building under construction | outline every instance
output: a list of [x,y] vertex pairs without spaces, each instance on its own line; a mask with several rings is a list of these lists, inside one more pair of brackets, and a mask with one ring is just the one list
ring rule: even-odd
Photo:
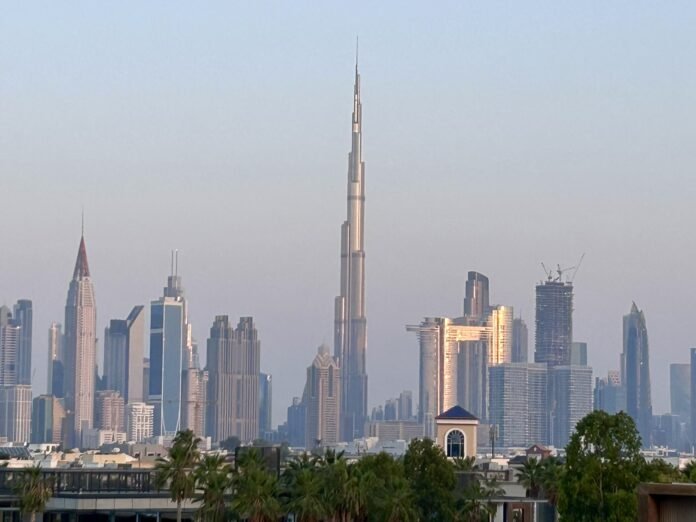
[[535,363],[546,363],[550,366],[570,365],[570,350],[572,338],[573,287],[572,282],[563,282],[559,277],[554,279],[550,278],[536,286],[536,325],[535,348]]

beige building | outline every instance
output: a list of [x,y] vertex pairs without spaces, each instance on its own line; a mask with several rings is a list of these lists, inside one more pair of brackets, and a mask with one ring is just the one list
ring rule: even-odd
[[97,418],[95,423],[97,428],[102,430],[125,431],[125,408],[124,399],[118,391],[111,390],[97,391],[96,404],[96,408]]
[[448,458],[476,457],[477,437],[477,432],[479,421],[475,416],[458,406],[454,406],[436,417],[436,444],[442,448]]
[[128,404],[126,408],[127,427],[128,441],[141,442],[153,436],[154,422],[154,406],[141,402],[134,402]]
[[308,450],[320,445],[324,446],[337,443],[341,440],[340,423],[341,385],[341,372],[338,362],[329,353],[329,348],[325,345],[321,345],[318,349],[318,353],[313,362],[307,369],[307,379],[304,391],[303,401],[306,407],[305,446]]

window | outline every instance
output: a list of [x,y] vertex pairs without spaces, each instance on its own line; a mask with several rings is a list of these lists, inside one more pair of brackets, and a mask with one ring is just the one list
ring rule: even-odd
[[465,435],[459,430],[454,429],[447,433],[446,438],[446,456],[452,458],[456,458],[465,457]]

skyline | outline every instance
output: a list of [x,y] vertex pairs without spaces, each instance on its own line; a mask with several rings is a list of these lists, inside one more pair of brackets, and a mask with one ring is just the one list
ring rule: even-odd
[[[515,27],[505,46],[496,32],[488,37],[499,46],[480,45],[445,69],[441,51],[456,42],[453,22],[434,43],[407,32],[388,45],[376,31],[344,28],[328,48],[305,53],[316,32],[284,40],[290,49],[262,61],[280,66],[282,84],[254,69],[251,58],[239,65],[245,82],[212,82],[222,53],[190,65],[201,79],[194,81],[168,61],[152,73],[142,70],[173,39],[175,24],[155,32],[159,39],[135,62],[108,35],[95,41],[100,49],[112,48],[93,79],[79,76],[95,64],[78,36],[58,38],[55,52],[41,39],[22,53],[38,49],[41,64],[75,44],[81,52],[74,63],[59,62],[65,71],[57,81],[41,84],[42,72],[25,70],[15,57],[17,30],[0,21],[0,50],[0,60],[12,74],[0,83],[0,102],[7,117],[0,125],[0,178],[9,195],[0,209],[9,246],[0,257],[0,287],[5,305],[23,297],[34,300],[34,393],[42,393],[47,331],[52,320],[60,322],[82,204],[86,207],[90,261],[98,304],[99,361],[103,357],[103,329],[111,319],[124,317],[134,305],[145,305],[159,295],[168,271],[170,249],[178,248],[195,337],[201,344],[215,315],[254,316],[262,343],[261,369],[274,377],[274,425],[293,397],[302,395],[302,375],[318,344],[331,341],[339,245],[334,228],[342,219],[353,34],[360,31],[366,126],[365,159],[371,165],[367,249],[371,252],[368,274],[370,408],[405,389],[417,390],[418,344],[402,327],[425,316],[458,315],[468,270],[480,271],[491,280],[491,302],[512,305],[532,329],[535,285],[544,278],[539,262],[572,264],[583,251],[588,254],[575,280],[574,339],[588,342],[588,358],[596,377],[620,366],[622,317],[634,299],[645,314],[651,340],[654,413],[668,410],[668,363],[687,362],[696,336],[687,326],[696,307],[687,261],[696,248],[691,232],[693,188],[689,175],[695,158],[688,148],[696,132],[683,116],[693,105],[690,42],[681,31],[695,14],[686,12],[666,42],[665,16],[654,18],[655,31],[641,34],[639,21],[654,11],[645,7],[627,14],[629,31],[610,35],[614,18],[595,24],[589,20],[536,60],[513,51],[514,43],[532,51],[542,42],[525,40],[533,31]],[[589,43],[587,62],[574,62],[575,72],[558,62],[571,43],[576,54]],[[557,65],[558,78],[522,74],[531,61],[534,73],[545,64]],[[165,89],[162,103],[155,100],[161,72],[179,86]],[[115,71],[120,71],[144,91],[137,97]],[[494,20],[484,15],[476,36],[485,37]],[[216,40],[186,28],[204,48]],[[669,61],[648,46],[671,50],[683,42]],[[264,102],[253,92],[260,79],[262,94],[276,93]],[[415,70],[424,73],[419,82],[403,83]],[[547,44],[555,33],[548,27],[538,37]],[[399,46],[420,48],[416,54],[394,52]],[[132,116],[117,116],[118,108],[135,107]],[[646,41],[627,56],[621,55],[644,36]],[[485,65],[504,49],[496,69]],[[301,207],[284,200],[289,194],[305,203]],[[399,129],[406,125],[418,131],[411,137]],[[221,37],[220,27],[212,22],[212,36]],[[250,113],[234,104],[240,96]],[[302,309],[290,309],[301,295]]]

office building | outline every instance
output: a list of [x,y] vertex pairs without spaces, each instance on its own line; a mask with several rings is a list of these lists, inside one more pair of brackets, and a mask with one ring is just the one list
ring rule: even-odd
[[97,327],[96,320],[96,302],[87,257],[84,235],[82,234],[72,279],[69,286],[65,310],[64,353],[65,357],[64,370],[65,404],[69,427],[68,433],[64,433],[67,448],[81,445],[81,431],[93,428],[94,401],[95,388]]
[[190,429],[197,437],[204,437],[206,428],[206,411],[208,379],[208,372],[197,367],[198,363],[196,357],[196,361],[191,363],[190,367],[184,371],[182,395],[183,399],[182,414],[181,420],[183,429]]
[[97,429],[125,432],[125,401],[118,391],[110,390],[105,390],[96,392],[95,425]]
[[129,402],[126,407],[127,431],[128,441],[141,442],[153,436],[154,410],[154,406],[141,402]]
[[362,108],[360,96],[360,77],[356,60],[353,100],[352,131],[352,139],[347,178],[347,218],[341,227],[340,295],[335,298],[334,355],[343,371],[341,379],[342,385],[341,424],[343,431],[341,438],[346,442],[362,436],[367,415],[367,390],[366,353],[367,341],[365,299],[365,260],[364,237],[365,193],[365,165],[362,158]]
[[570,364],[574,366],[587,366],[587,343],[583,342],[572,342],[570,352]]
[[8,386],[0,386],[0,439],[4,439],[9,442],[14,442],[25,443],[30,441],[31,429],[31,423],[32,391],[30,385],[21,385],[17,384]]
[[681,421],[689,422],[691,407],[691,365],[687,363],[670,364],[670,401],[671,407],[670,411],[673,415],[677,415]]
[[567,445],[578,422],[592,411],[592,368],[580,365],[550,367],[550,393],[552,404],[550,408],[551,415],[550,422],[551,443],[556,447],[561,448]]
[[62,434],[62,429],[65,416],[65,412],[60,400],[52,395],[41,395],[33,399],[32,403],[31,432],[31,442],[35,444],[49,443],[54,444],[60,444],[63,439]]
[[[513,307],[501,305],[496,305],[490,308],[487,320],[487,323],[490,328],[490,343],[488,353],[488,366],[512,362],[513,324]],[[476,412],[470,412],[477,416]]]
[[340,441],[340,425],[341,383],[342,374],[337,360],[329,354],[329,348],[325,345],[321,345],[313,362],[307,369],[307,377],[303,399],[306,409],[305,448],[309,450],[319,446],[325,446],[335,444]]
[[267,438],[272,429],[272,376],[269,374],[261,373],[259,379],[259,423],[260,429],[259,437],[263,439]]
[[513,321],[512,357],[511,358],[511,362],[516,363],[528,363],[528,329],[526,323],[520,318],[514,318]]
[[20,299],[14,306],[14,319],[21,328],[18,345],[17,356],[17,384],[31,385],[32,338],[33,326],[33,312],[32,301],[27,299]]
[[216,316],[207,343],[208,397],[208,433],[215,442],[222,441],[232,436],[238,437],[243,443],[251,442],[259,436],[259,416],[260,412],[259,389],[260,363],[260,341],[252,317],[241,317],[236,329],[232,328],[228,315]]
[[622,380],[626,388],[627,412],[634,420],[642,439],[643,446],[648,448],[651,444],[652,422],[653,421],[651,395],[650,379],[648,338],[645,318],[643,312],[633,303],[629,314],[623,317],[623,350],[622,357],[623,365]]
[[554,279],[550,278],[536,286],[536,325],[535,348],[535,363],[546,363],[550,366],[570,364],[570,350],[572,338],[573,285],[569,282],[560,281],[560,276]]
[[20,341],[22,334],[22,328],[20,324],[12,318],[12,314],[7,306],[2,306],[0,309],[0,386],[10,386],[18,384],[18,356]]
[[463,315],[467,318],[473,321],[483,321],[487,316],[489,312],[489,279],[484,275],[474,271],[469,271],[465,287],[465,296],[463,304]]
[[144,353],[145,325],[145,313],[144,306],[135,306],[125,320],[114,319],[110,321],[110,326],[105,329],[104,346],[104,377],[106,389],[119,392],[125,402],[143,402],[142,362]]
[[412,393],[410,390],[406,390],[400,393],[398,401],[398,419],[404,421],[409,421],[414,418],[413,413],[413,400]]
[[620,373],[617,371],[609,371],[606,378],[596,378],[595,383],[593,405],[593,410],[601,410],[613,415],[621,411],[626,411],[626,391],[621,382]]
[[302,399],[298,397],[294,397],[292,400],[292,404],[287,408],[287,426],[288,444],[292,447],[304,447],[305,442],[306,424],[306,409]]
[[62,326],[58,323],[52,322],[48,330],[48,354],[47,377],[47,389],[50,395],[60,398],[64,397],[64,377],[63,363],[64,359],[63,340]]
[[172,436],[182,429],[181,421],[183,372],[186,368],[191,346],[190,326],[188,322],[187,305],[178,270],[178,257],[173,254],[171,275],[167,278],[167,285],[163,290],[163,296],[151,302],[150,325],[150,366],[148,403],[154,405],[154,427],[155,435]]

